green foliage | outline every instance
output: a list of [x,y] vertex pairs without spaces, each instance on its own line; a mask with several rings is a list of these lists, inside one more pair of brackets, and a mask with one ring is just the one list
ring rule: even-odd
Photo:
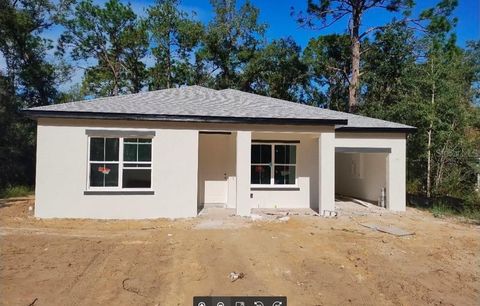
[[77,101],[81,101],[85,99],[86,94],[83,87],[79,84],[73,84],[69,89],[62,92],[59,97],[57,103],[64,103]]
[[0,198],[8,198],[23,197],[28,196],[33,194],[34,190],[31,187],[27,186],[20,185],[16,186],[9,186],[2,190],[0,190]]
[[151,32],[155,46],[151,49],[156,60],[155,64],[150,70],[150,89],[170,88],[176,86],[194,84],[196,80],[195,75],[195,65],[191,61],[194,51],[200,42],[204,31],[203,26],[200,22],[192,20],[192,16],[179,9],[179,0],[159,0],[148,11],[148,26]]
[[439,218],[447,217],[448,216],[452,216],[458,214],[454,209],[444,202],[440,201],[436,203],[430,209],[430,210],[434,217]]
[[47,0],[23,0],[11,1],[1,0],[0,5],[0,52],[5,60],[6,65],[5,70],[0,70],[0,190],[9,185],[25,184],[32,185],[34,180],[35,123],[20,115],[19,111],[23,108],[50,104],[55,102],[58,97],[57,84],[63,73],[63,69],[45,60],[47,52],[51,49],[51,42],[40,36],[43,31],[51,26],[66,4],[61,1],[55,6]]
[[321,105],[331,109],[343,111],[348,110],[348,102],[346,98],[348,94],[349,78],[351,66],[350,51],[350,38],[346,35],[338,35],[334,34],[330,35],[321,36],[315,39],[311,39],[304,51],[303,56],[303,60],[308,67],[309,79],[309,86],[306,88],[310,98],[308,102],[315,105]]
[[247,1],[238,9],[234,0],[211,0],[215,15],[212,21],[208,24],[201,48],[196,55],[198,60],[202,62],[202,66],[203,73],[211,76],[210,82],[206,85],[211,85],[218,89],[231,88],[236,88],[245,89],[249,87],[248,82],[243,82],[243,86],[240,86],[243,72],[246,66],[256,55],[256,53],[263,43],[264,33],[267,26],[258,22],[259,10]]
[[[433,197],[440,196],[450,196],[464,199],[474,192],[479,154],[478,128],[475,124],[478,120],[478,108],[474,108],[474,92],[471,88],[475,81],[479,66],[472,64],[474,50],[465,51],[456,46],[454,35],[442,32],[438,29],[420,39],[404,25],[400,24],[389,28],[377,34],[375,40],[369,44],[370,49],[363,64],[365,74],[362,86],[362,102],[361,112],[366,115],[404,123],[417,127],[417,131],[408,137],[407,156],[409,191],[418,194],[429,194]],[[443,210],[440,205],[436,210]]]
[[[364,16],[369,12],[375,9],[382,9],[387,12],[394,13],[402,12],[404,16],[400,23],[405,23],[413,5],[413,0],[368,0],[360,1],[340,0],[336,1],[324,0],[307,0],[307,13],[305,15],[302,11],[298,14],[297,21],[301,26],[317,29],[323,29],[329,27],[343,19],[348,19],[346,32],[348,32],[349,42],[348,59],[349,57],[349,68],[348,74],[345,67],[328,66],[329,69],[342,73],[348,82],[348,107],[346,108],[342,105],[333,104],[339,109],[351,112],[357,112],[358,108],[362,72],[361,71],[361,60],[365,51],[362,51],[362,45],[367,40],[370,33],[384,29],[384,25],[377,25],[370,27],[363,31],[362,27]],[[394,23],[399,23],[395,18]],[[337,91],[340,86],[336,86]]]
[[59,52],[64,53],[68,48],[73,59],[77,61],[95,61],[96,65],[87,68],[85,72],[84,86],[87,91],[95,96],[116,95],[121,93],[136,92],[140,91],[144,84],[146,78],[145,65],[141,61],[147,53],[148,39],[145,24],[138,20],[130,5],[124,5],[118,0],[110,0],[102,7],[96,5],[90,0],[83,0],[76,5],[73,15],[61,18],[61,23],[66,30],[59,39]]
[[[387,112],[397,112],[394,105],[408,98],[411,94],[414,86],[412,80],[413,72],[416,62],[416,58],[414,54],[415,46],[415,39],[414,32],[405,26],[394,24],[385,30],[377,33],[374,41],[368,43],[366,47],[369,49],[364,58],[363,68],[364,72],[362,87],[362,100],[365,101],[363,111],[366,115],[371,115],[384,118],[395,116]],[[406,121],[405,119],[395,118],[395,120]]]
[[314,18],[318,20],[323,27],[327,27],[346,16],[352,15],[354,19],[358,17],[355,15],[361,15],[371,9],[378,8],[382,8],[389,12],[398,12],[402,10],[409,10],[414,4],[412,0],[369,0],[361,1],[339,0],[340,1],[322,0],[315,1],[313,0],[307,0],[307,16],[299,16],[299,22],[304,23],[310,27],[316,26]]
[[52,25],[55,12],[54,7],[48,0],[34,0],[12,1],[1,0],[0,5],[0,51],[5,58],[7,83],[2,86],[9,86],[8,91],[15,94],[26,104],[23,106],[36,106],[49,104],[53,102],[57,93],[56,87],[56,67],[45,61],[45,54],[51,47],[50,41],[41,38],[40,33]]
[[293,101],[301,101],[301,92],[308,79],[307,71],[308,67],[301,59],[301,48],[290,38],[274,41],[256,53],[255,57],[249,61],[242,78],[243,88],[256,93],[277,98]]

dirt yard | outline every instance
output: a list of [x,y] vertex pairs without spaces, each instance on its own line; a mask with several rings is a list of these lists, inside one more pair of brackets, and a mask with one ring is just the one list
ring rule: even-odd
[[[338,203],[340,215],[336,218],[328,219],[294,212],[284,219],[273,216],[259,220],[244,219],[214,212],[190,220],[118,221],[58,220],[37,220],[32,215],[33,199],[12,201],[3,201],[0,206],[0,302],[4,305],[124,305],[192,305],[192,297],[196,295],[286,295],[291,305],[480,305],[480,226],[449,219],[435,219],[428,213],[412,209],[403,214],[396,214],[378,210],[368,213],[365,208],[352,204]],[[359,224],[365,222],[383,225],[393,225],[416,233],[410,236],[399,237],[373,230]],[[231,283],[228,276],[231,271],[246,273],[244,278]]]

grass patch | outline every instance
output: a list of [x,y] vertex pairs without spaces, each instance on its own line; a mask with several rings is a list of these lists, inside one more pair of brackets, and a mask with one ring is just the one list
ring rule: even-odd
[[439,218],[448,216],[459,215],[459,212],[451,208],[450,206],[445,204],[446,203],[439,202],[441,203],[435,203],[430,209],[430,211],[434,217]]
[[0,190],[0,198],[6,198],[23,197],[31,195],[35,192],[34,191],[32,187],[20,185],[21,186],[13,186],[7,187],[3,190]]
[[428,211],[436,218],[451,217],[458,217],[470,220],[480,224],[480,194],[476,192],[462,198],[457,198],[446,196],[431,198],[419,195],[408,194],[408,206]]

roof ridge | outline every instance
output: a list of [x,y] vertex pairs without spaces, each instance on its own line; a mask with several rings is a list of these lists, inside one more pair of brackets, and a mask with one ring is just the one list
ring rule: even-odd
[[[371,119],[389,123],[393,122],[383,119],[356,114],[344,112],[327,108],[323,108],[311,105],[301,103],[282,99],[264,95],[247,92],[236,89],[232,89],[228,88],[220,91],[230,91],[238,93],[244,95],[248,95],[259,96],[273,101],[274,102],[292,103],[306,108],[320,110],[345,117],[353,117],[365,119]],[[396,123],[401,124],[406,126],[411,127],[402,123]]]

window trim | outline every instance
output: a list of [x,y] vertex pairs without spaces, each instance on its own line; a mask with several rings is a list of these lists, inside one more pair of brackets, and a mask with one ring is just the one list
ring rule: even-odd
[[[265,189],[298,189],[298,156],[297,152],[299,142],[291,142],[287,143],[279,141],[256,141],[251,143],[251,147],[255,145],[269,145],[271,148],[271,164],[259,163],[254,163],[250,160],[250,169],[252,166],[261,165],[270,166],[271,169],[270,184],[252,184],[250,180],[250,185],[251,189],[256,189],[260,190]],[[275,163],[275,145],[291,146],[295,146],[296,160],[296,164],[287,164]],[[275,166],[295,166],[295,184],[275,184]]]
[[[153,143],[153,137],[138,137],[120,136],[115,134],[107,135],[93,135],[87,134],[87,164],[86,187],[84,194],[94,194],[98,192],[113,193],[129,193],[134,194],[140,192],[140,193],[153,191],[152,184],[153,186],[153,158],[154,154]],[[119,139],[119,156],[118,161],[90,161],[90,153],[91,139],[93,138],[112,138]],[[108,186],[104,187],[100,186],[90,186],[91,163],[103,163],[107,163],[118,164],[118,182],[117,186]],[[143,162],[128,161],[124,161],[124,139],[127,138],[151,139],[151,161],[149,162],[141,161]],[[141,167],[137,169],[150,169],[150,188],[122,188],[123,180],[123,172],[124,168],[129,169],[136,169],[133,167],[124,167],[125,162],[127,164],[131,163],[138,164],[150,164],[150,167]]]

